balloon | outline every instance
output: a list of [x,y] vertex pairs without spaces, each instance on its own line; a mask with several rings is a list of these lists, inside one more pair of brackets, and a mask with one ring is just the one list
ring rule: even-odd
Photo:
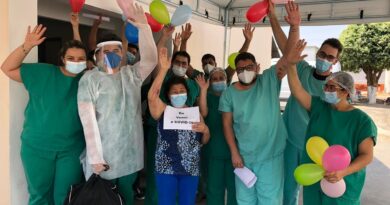
[[149,8],[150,13],[156,21],[157,21],[162,24],[167,25],[170,23],[170,17],[167,9],[165,5],[159,0],[153,0]]
[[294,176],[297,182],[302,185],[305,186],[311,185],[319,181],[323,178],[324,172],[325,172],[322,167],[316,164],[315,164],[309,163],[311,164],[303,164],[297,167],[294,172]]
[[349,166],[351,159],[351,157],[349,151],[344,147],[340,145],[331,145],[325,152],[323,156],[323,166],[326,171],[330,172],[343,170]]
[[138,29],[130,23],[126,23],[125,31],[125,35],[128,41],[129,42],[127,43],[138,44]]
[[118,5],[122,11],[124,15],[128,18],[132,18],[132,12],[133,14],[132,7],[130,7],[130,4],[133,4],[133,0],[116,0]]
[[190,19],[192,14],[192,10],[190,6],[186,5],[180,5],[175,11],[171,19],[171,25],[175,26],[179,26],[185,23]]
[[78,13],[79,12],[80,12],[85,2],[85,0],[69,0],[69,2],[71,6],[72,12]]
[[342,179],[339,181],[335,183],[331,183],[326,180],[327,179],[322,179],[320,183],[322,191],[328,196],[332,198],[337,198],[341,196],[345,193],[346,189],[346,185],[344,179]]
[[316,136],[310,138],[309,139],[306,144],[306,149],[309,156],[312,161],[321,166],[322,166],[322,159],[324,152],[328,149],[329,145],[328,144],[323,138]]
[[246,18],[247,18],[249,22],[255,23],[259,21],[264,18],[267,14],[269,5],[268,0],[264,0],[261,2],[259,2],[252,5],[248,10],[246,14]]
[[145,12],[145,14],[147,18],[148,23],[151,28],[152,31],[155,32],[159,32],[163,27],[163,25],[156,21],[149,13]]
[[228,59],[228,63],[230,67],[234,69],[236,68],[235,64],[235,60],[239,53],[240,52],[235,52],[237,53],[233,53],[229,55]]

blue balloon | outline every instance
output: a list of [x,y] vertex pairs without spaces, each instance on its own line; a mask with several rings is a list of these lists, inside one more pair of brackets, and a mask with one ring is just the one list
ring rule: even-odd
[[128,41],[128,43],[137,44],[138,44],[138,28],[137,28],[130,23],[126,23],[125,31],[125,35]]
[[175,11],[171,19],[171,25],[175,26],[179,26],[185,23],[190,19],[192,14],[192,10],[190,6],[186,5],[180,5]]

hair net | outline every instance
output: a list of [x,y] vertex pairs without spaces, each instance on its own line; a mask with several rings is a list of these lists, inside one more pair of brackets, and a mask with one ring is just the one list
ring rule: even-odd
[[212,75],[217,72],[222,72],[226,78],[227,76],[227,75],[224,69],[219,67],[215,67],[210,73],[210,79]]
[[345,72],[340,71],[338,72],[332,73],[327,79],[327,81],[331,80],[347,91],[350,95],[351,97],[354,93],[354,81],[353,77],[349,74]]

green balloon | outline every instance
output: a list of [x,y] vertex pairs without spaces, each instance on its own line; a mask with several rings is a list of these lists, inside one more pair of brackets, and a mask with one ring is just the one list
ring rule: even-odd
[[231,68],[236,69],[235,62],[236,57],[239,55],[239,52],[235,52],[237,53],[233,53],[229,55],[228,59],[228,63]]
[[302,185],[304,186],[308,186],[316,183],[322,179],[325,172],[323,168],[320,166],[316,164],[311,163],[309,164],[303,164],[297,167],[294,172],[294,176],[297,182]]
[[165,5],[162,1],[158,0],[154,0],[150,5],[149,9],[150,13],[155,20],[162,24],[166,25],[170,24],[170,16],[168,11]]

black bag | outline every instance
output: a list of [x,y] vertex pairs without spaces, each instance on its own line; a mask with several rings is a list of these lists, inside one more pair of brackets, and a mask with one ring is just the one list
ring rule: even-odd
[[101,178],[99,175],[93,174],[86,183],[76,185],[72,185],[69,192],[67,197],[64,202],[64,205],[123,205],[124,201],[122,197],[119,193],[117,186],[107,180]]

